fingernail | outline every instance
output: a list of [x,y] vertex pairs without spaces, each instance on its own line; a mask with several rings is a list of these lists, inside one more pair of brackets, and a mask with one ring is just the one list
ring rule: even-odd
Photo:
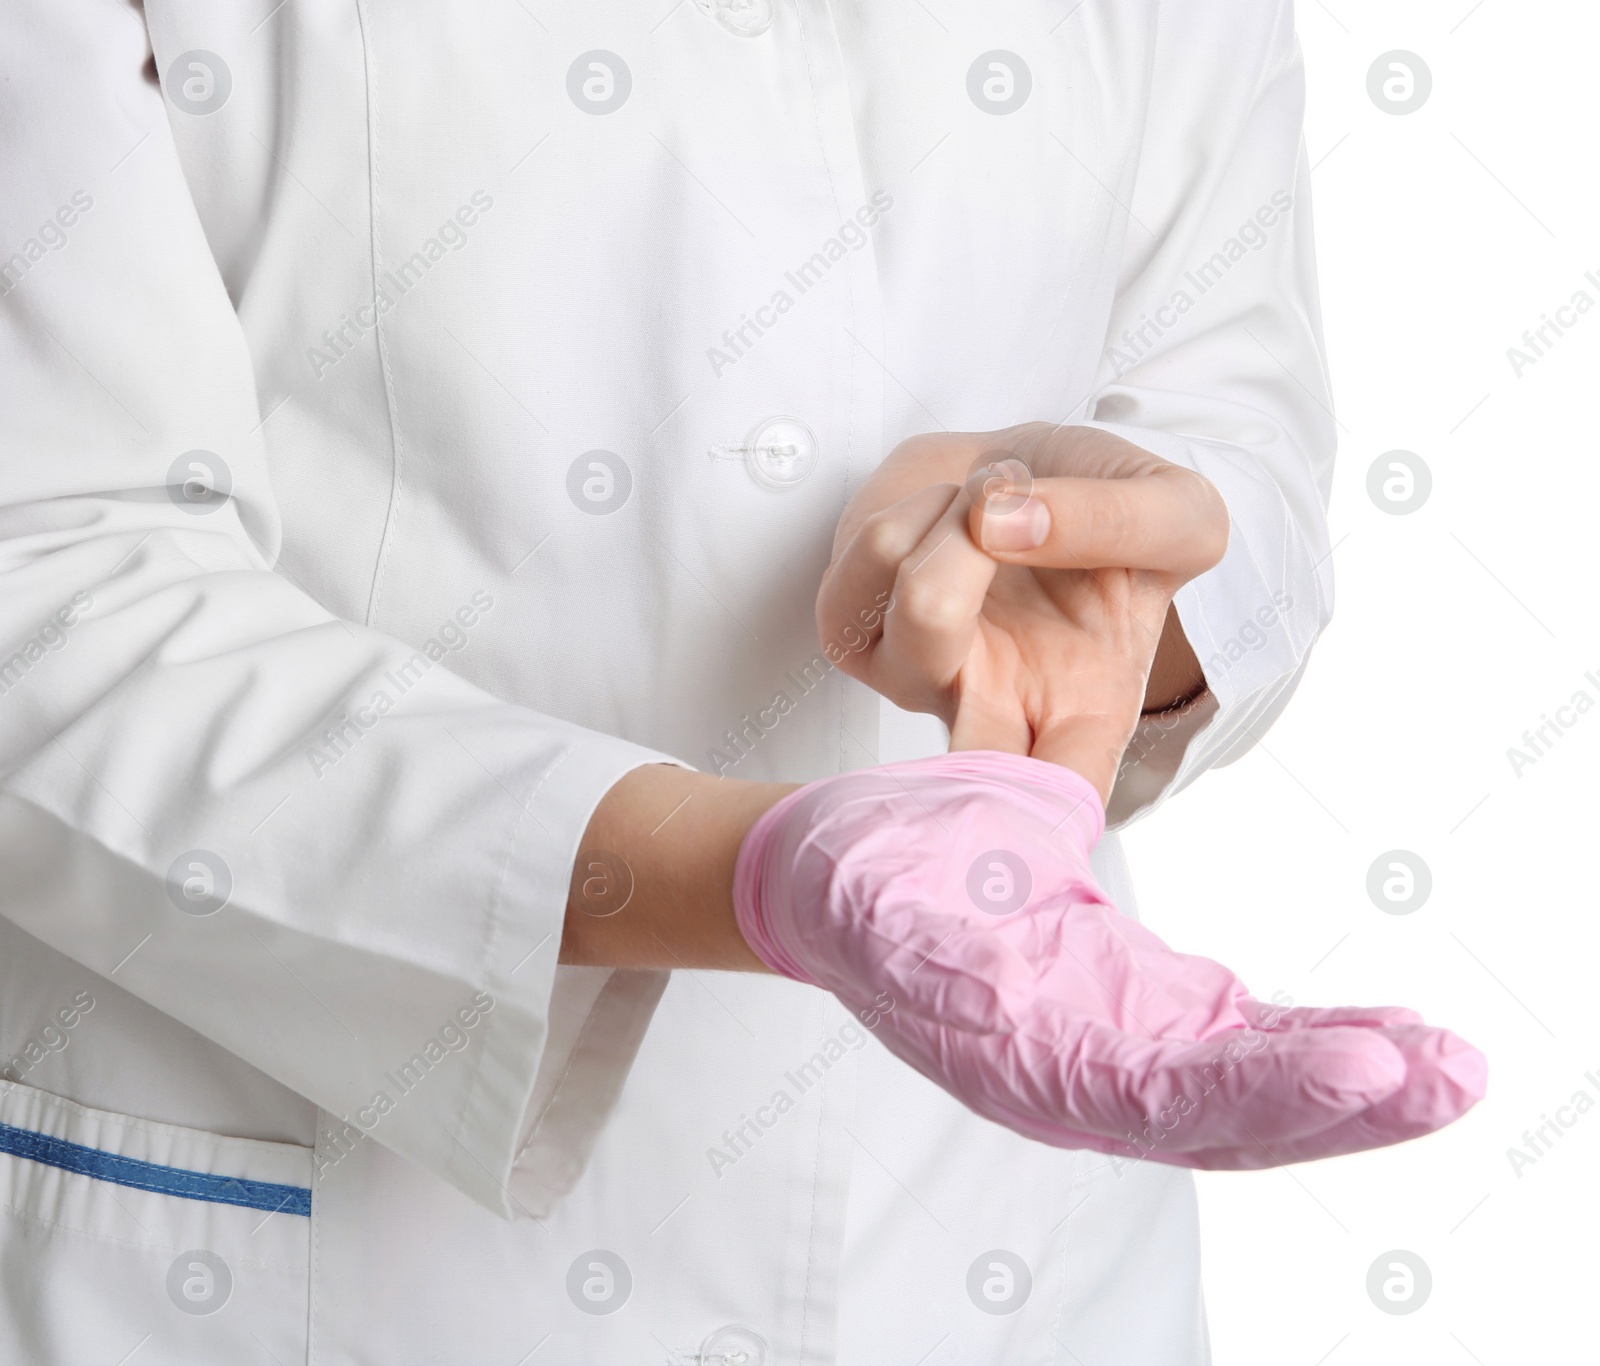
[[1007,511],[986,511],[981,523],[981,545],[985,550],[1016,551],[1034,549],[1042,546],[1049,537],[1051,521],[1048,508],[1042,501],[1030,499],[1020,507]]

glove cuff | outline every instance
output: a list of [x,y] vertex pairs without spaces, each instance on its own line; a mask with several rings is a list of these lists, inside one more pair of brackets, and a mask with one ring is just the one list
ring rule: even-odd
[[[792,854],[785,839],[791,807],[812,800],[821,785],[861,778],[858,771],[810,783],[785,797],[761,816],[744,838],[736,862],[733,890],[734,911],[741,934],[757,957],[779,974],[812,985],[821,985],[783,943],[776,927],[791,918],[791,909],[774,903],[790,894],[781,861]],[[1075,822],[1085,850],[1092,849],[1105,832],[1105,811],[1098,792],[1086,778],[1072,770],[1032,758],[994,751],[975,750],[954,752],[880,767],[884,774],[907,776],[933,774],[970,780],[977,784],[997,782],[1047,789],[1066,809],[1061,823]]]
[[812,985],[816,984],[784,948],[772,928],[768,898],[780,889],[772,865],[780,850],[784,825],[789,809],[817,785],[811,784],[796,790],[768,809],[747,832],[737,856],[733,884],[733,902],[737,924],[749,947],[766,965],[781,975]]

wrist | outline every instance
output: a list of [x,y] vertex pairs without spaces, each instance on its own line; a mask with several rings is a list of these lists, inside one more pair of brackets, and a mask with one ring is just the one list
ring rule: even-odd
[[1201,664],[1185,634],[1175,605],[1169,605],[1147,682],[1141,713],[1147,715],[1176,709],[1188,705],[1206,691],[1207,683]]
[[740,782],[665,765],[646,765],[629,772],[607,792],[591,817],[574,864],[559,960],[567,964],[643,968],[685,968],[758,971],[768,970],[741,934],[733,908],[733,876],[740,848],[757,819],[796,785]]
[[741,844],[737,857],[733,888],[733,905],[737,925],[744,942],[769,970],[798,981],[811,982],[798,961],[784,945],[774,922],[774,912],[782,913],[783,908],[772,904],[773,897],[783,898],[784,890],[781,863],[791,852],[783,847],[787,816],[792,806],[805,799],[797,788],[769,807],[754,823]]

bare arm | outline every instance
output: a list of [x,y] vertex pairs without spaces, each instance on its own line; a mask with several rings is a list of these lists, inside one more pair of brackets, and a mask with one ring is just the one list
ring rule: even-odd
[[642,968],[687,968],[769,971],[743,940],[733,914],[732,889],[735,861],[745,835],[761,814],[799,785],[735,781],[656,763],[631,770],[607,792],[591,819],[574,866],[559,961],[576,965]]

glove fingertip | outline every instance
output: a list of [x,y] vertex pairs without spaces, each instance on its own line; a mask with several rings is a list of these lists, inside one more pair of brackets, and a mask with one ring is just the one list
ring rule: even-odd
[[1441,1037],[1437,1062],[1439,1071],[1456,1090],[1463,1102],[1456,1113],[1463,1113],[1482,1100],[1487,1091],[1488,1071],[1488,1059],[1480,1050],[1448,1030],[1439,1030]]
[[1302,1066],[1316,1060],[1304,1073],[1304,1089],[1330,1102],[1329,1108],[1341,1108],[1353,1101],[1370,1106],[1396,1093],[1406,1083],[1407,1067],[1405,1057],[1393,1043],[1375,1031],[1347,1029],[1331,1030],[1321,1036],[1328,1043],[1300,1056]]

